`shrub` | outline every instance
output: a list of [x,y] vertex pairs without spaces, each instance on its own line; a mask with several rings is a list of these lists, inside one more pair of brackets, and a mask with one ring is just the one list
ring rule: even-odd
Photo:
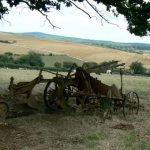
[[55,62],[54,65],[54,67],[59,68],[61,68],[61,63],[59,62]]
[[146,70],[141,62],[135,61],[136,62],[132,62],[130,66],[130,69],[133,74],[145,74],[145,72]]
[[11,52],[5,52],[4,55],[13,56],[13,53]]
[[14,61],[13,57],[5,54],[4,55],[0,55],[0,62],[3,63],[14,63]]
[[18,64],[32,66],[36,66],[43,67],[44,65],[44,64],[40,55],[41,54],[38,54],[34,52],[29,52],[29,54],[28,55],[24,55],[17,59],[15,63]]
[[49,56],[53,56],[53,54],[51,53],[49,53]]

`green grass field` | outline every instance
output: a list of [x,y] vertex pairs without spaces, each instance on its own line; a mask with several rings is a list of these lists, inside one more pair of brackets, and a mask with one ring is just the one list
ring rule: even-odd
[[[102,118],[94,113],[89,115],[85,114],[77,114],[79,113],[71,114],[60,114],[62,113],[51,114],[39,113],[25,117],[12,118],[5,120],[11,125],[6,128],[0,125],[0,140],[0,149],[25,150],[42,150],[40,149],[49,150],[114,150],[149,150],[150,146],[150,107],[150,80],[148,77],[128,76],[123,77],[124,88],[124,92],[132,91],[136,91],[139,95],[141,104],[144,106],[144,110],[140,110],[138,115],[130,115],[125,119],[122,114],[113,114],[113,118],[102,123]],[[24,81],[29,81],[33,79],[38,75],[38,71],[34,70],[28,70],[6,69],[0,69],[0,93],[7,92],[7,88],[9,84],[9,80],[11,76],[15,76],[15,82]],[[120,88],[120,75],[107,75],[105,74],[99,75],[91,74],[96,77],[103,82],[109,84],[115,83]],[[35,89],[34,94],[42,94],[45,85],[41,84]],[[43,72],[44,78],[53,78],[54,76],[48,73]],[[121,128],[122,124],[128,126],[125,128]],[[40,100],[43,102],[42,95]],[[118,129],[113,127],[118,126]],[[133,128],[128,128],[131,126]]]
[[63,66],[63,62],[67,62],[65,61],[70,62],[76,63],[78,66],[82,66],[83,63],[84,62],[78,59],[76,59],[72,57],[70,57],[66,55],[54,55],[52,56],[42,56],[42,59],[45,65],[45,67],[54,67],[55,62],[57,62],[61,63],[62,67]]

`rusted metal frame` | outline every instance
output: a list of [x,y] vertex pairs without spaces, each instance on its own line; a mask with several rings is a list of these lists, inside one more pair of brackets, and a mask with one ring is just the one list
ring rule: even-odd
[[[74,62],[73,64],[68,72],[67,76],[65,77],[67,78],[71,77],[71,73],[74,68],[75,68],[76,64]],[[74,75],[74,74],[73,73],[73,75]]]
[[11,98],[14,98],[15,95],[24,94],[28,95],[27,96],[27,98],[29,98],[32,92],[32,91],[36,84],[39,84],[41,79],[43,78],[42,74],[42,70],[40,70],[38,77],[32,80],[33,81],[25,82],[20,82],[17,84],[15,84],[13,83],[14,79],[12,76],[10,79],[10,84],[9,89]]
[[120,91],[123,96],[123,71],[124,70],[120,69],[120,73],[121,85]]
[[66,77],[66,75],[59,74],[58,72],[55,72],[48,70],[43,69],[43,71],[56,75],[56,74],[63,77]]

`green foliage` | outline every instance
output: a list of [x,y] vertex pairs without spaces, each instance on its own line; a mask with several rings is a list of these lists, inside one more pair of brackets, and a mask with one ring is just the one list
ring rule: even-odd
[[29,52],[29,54],[28,55],[24,55],[17,59],[15,63],[18,64],[26,65],[31,66],[36,66],[43,67],[44,65],[43,61],[42,60],[41,55],[38,54],[34,52]]
[[130,64],[130,69],[133,74],[145,74],[145,72],[146,70],[141,62],[135,61],[136,62],[132,62],[131,66]]
[[61,63],[59,62],[55,62],[54,65],[54,67],[59,68],[61,68]]
[[50,53],[49,52],[49,56],[52,56],[54,54]]
[[18,59],[18,56],[16,60],[14,60],[14,55],[12,53],[8,52],[2,55],[0,55],[0,67],[16,68],[24,67],[27,68],[34,67],[36,69],[40,68],[44,66],[44,64],[42,60],[40,55],[36,53],[32,52],[28,53],[30,54],[20,56]]
[[5,52],[4,54],[9,56],[13,56],[13,53],[11,52]]
[[0,62],[1,64],[4,63],[2,64],[7,63],[13,63],[14,61],[13,57],[11,55],[3,54],[5,55],[0,55]]

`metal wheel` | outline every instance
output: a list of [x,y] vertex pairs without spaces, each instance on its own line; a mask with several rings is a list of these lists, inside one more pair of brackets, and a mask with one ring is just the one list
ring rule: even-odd
[[123,109],[123,113],[125,117],[127,114],[138,114],[139,108],[139,98],[136,92],[129,92],[128,94],[124,96]]
[[49,108],[52,108],[53,105],[55,105],[55,107],[58,99],[58,83],[55,81],[49,81],[46,86],[44,91],[44,95],[43,99],[44,97],[44,101],[45,105]]
[[65,87],[64,88],[64,97],[66,101],[69,101],[69,98],[74,99],[75,99],[77,105],[77,98],[76,97],[78,96],[75,95],[78,91],[77,87],[73,84],[67,83]]
[[5,119],[7,116],[9,108],[8,104],[4,102],[0,102],[0,117],[1,119]]

